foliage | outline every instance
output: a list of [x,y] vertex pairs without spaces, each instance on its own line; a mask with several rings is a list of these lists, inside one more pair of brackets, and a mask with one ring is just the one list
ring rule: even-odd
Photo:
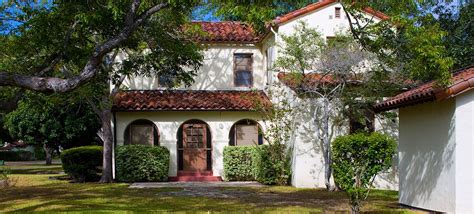
[[18,150],[20,151],[0,151],[0,160],[9,161],[29,161],[34,160],[34,154],[29,151],[24,151]]
[[[44,92],[69,92],[92,81],[106,87],[98,94],[90,93],[87,100],[92,106],[102,122],[101,137],[104,143],[104,156],[102,182],[112,182],[112,131],[110,126],[112,99],[126,77],[132,77],[136,75],[155,76],[167,76],[173,85],[190,84],[202,63],[201,46],[192,40],[196,29],[192,27],[184,27],[190,21],[189,16],[199,1],[172,1],[151,0],[115,1],[111,0],[99,1],[29,1],[7,1],[1,5],[0,15],[6,18],[1,20],[0,30],[4,33],[0,37],[0,44],[3,48],[2,57],[0,61],[0,85],[18,87]],[[8,20],[14,20],[21,24],[11,25]],[[114,86],[111,90],[109,82]]]
[[376,175],[390,168],[392,164],[392,159],[396,150],[396,141],[391,137],[374,131],[372,134],[358,133],[350,135],[336,137],[332,145],[333,149],[333,165],[335,182],[349,195],[352,212],[358,213],[361,206],[361,202],[367,198],[368,194]]
[[253,159],[253,172],[256,180],[262,184],[271,185],[287,185],[290,183],[291,175],[291,169],[290,158],[285,155],[280,155],[287,153],[286,148],[284,144],[274,144],[270,145],[260,145],[255,148]]
[[[435,79],[442,85],[448,84],[450,79],[450,70],[453,65],[453,58],[445,48],[443,41],[447,33],[440,27],[439,23],[433,23],[429,25],[421,25],[428,18],[432,18],[431,13],[426,13],[429,9],[438,4],[446,2],[450,4],[451,0],[441,1],[422,1],[406,0],[394,1],[390,0],[372,1],[362,1],[344,0],[339,2],[351,18],[347,19],[351,29],[351,35],[362,47],[378,56],[378,70],[381,74],[393,72],[403,74],[405,79],[408,78],[425,81]],[[249,22],[261,31],[265,30],[271,20],[282,14],[299,8],[315,1],[302,0],[292,1],[256,1],[244,0],[242,1],[229,1],[225,3],[214,3],[211,11],[226,20],[237,20]],[[390,17],[386,20],[378,22],[364,15],[363,8],[370,7],[383,12]]]
[[126,146],[121,146],[116,149],[116,176],[118,181],[127,182],[150,181],[166,181],[168,177],[170,154],[167,148],[160,146],[132,145],[124,145]]
[[243,21],[252,24],[254,28],[261,32],[265,30],[265,26],[268,21],[273,19],[280,15],[284,14],[303,7],[311,3],[319,2],[317,0],[308,0],[286,1],[274,1],[270,0],[256,1],[248,1],[244,0],[242,1],[210,1],[210,4],[206,4],[207,10],[213,12],[215,16],[219,17],[224,20]]
[[[299,116],[305,118],[310,117],[311,127],[306,127],[308,131],[314,132],[314,140],[315,147],[320,149],[324,160],[325,172],[325,184],[327,189],[334,189],[330,181],[332,172],[331,165],[331,148],[330,143],[335,131],[339,131],[337,127],[341,127],[344,122],[343,111],[346,107],[343,101],[365,98],[362,93],[350,94],[360,88],[368,90],[366,87],[356,87],[355,81],[362,86],[371,80],[373,75],[366,63],[372,56],[361,48],[352,38],[342,33],[338,34],[330,40],[325,40],[315,28],[309,27],[307,23],[301,22],[295,26],[293,35],[281,35],[282,42],[278,44],[281,53],[275,63],[275,69],[285,73],[281,80],[295,92],[295,96],[277,96],[285,99]],[[274,85],[272,90],[281,90],[284,86]],[[369,99],[374,97],[373,91],[369,91]],[[370,70],[366,72],[358,72],[362,70]],[[374,96],[383,96],[379,94]],[[349,107],[347,109],[354,110]]]
[[82,100],[75,99],[74,94],[67,96],[52,95],[30,94],[19,102],[17,109],[6,115],[5,120],[5,126],[11,135],[17,139],[21,139],[30,144],[35,144],[39,146],[45,145],[49,148],[56,149],[60,147],[67,148],[84,145],[88,145],[92,142],[93,144],[99,125],[97,119],[89,105]]
[[44,160],[46,159],[46,155],[43,148],[39,146],[35,146],[34,149],[33,154],[34,152],[34,159],[37,160]]
[[443,39],[444,45],[447,49],[448,55],[452,57],[454,61],[454,68],[463,68],[472,65],[474,61],[474,22],[471,21],[474,19],[474,3],[470,2],[462,6],[458,12],[455,7],[450,7],[445,4],[439,4],[433,9],[433,13],[439,17],[430,19],[429,19],[422,23],[424,25],[433,25],[439,23],[440,28],[446,32],[446,35]]
[[223,153],[224,177],[225,181],[250,181],[255,180],[253,173],[252,167],[253,163],[253,159],[255,155],[255,146],[225,146]]
[[102,146],[83,146],[65,150],[61,155],[61,160],[64,170],[74,181],[78,182],[97,181],[101,170],[99,168],[102,164]]

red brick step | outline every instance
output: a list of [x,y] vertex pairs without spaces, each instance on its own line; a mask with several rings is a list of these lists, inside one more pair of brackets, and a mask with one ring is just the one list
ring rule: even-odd
[[213,176],[213,175],[212,171],[178,171],[178,173],[176,177],[169,177],[169,181],[173,181],[174,182],[178,181],[183,182],[218,182],[223,180],[220,176]]

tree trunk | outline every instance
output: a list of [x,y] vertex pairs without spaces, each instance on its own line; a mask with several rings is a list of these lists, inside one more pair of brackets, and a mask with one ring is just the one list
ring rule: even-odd
[[351,204],[351,214],[359,214],[360,212],[360,206],[357,204]]
[[324,99],[323,108],[322,129],[324,150],[323,148],[323,155],[325,163],[325,185],[327,190],[333,190],[333,188],[330,182],[331,175],[332,173],[332,169],[331,164],[332,166],[331,149],[329,131],[329,110],[330,106],[329,105],[329,100],[326,98],[322,98]]
[[113,136],[111,124],[111,110],[110,108],[106,108],[101,111],[100,120],[101,118],[103,137],[103,167],[102,176],[100,180],[100,183],[109,183],[113,182],[113,174],[112,172],[113,168],[112,164],[113,144]]
[[45,157],[46,163],[46,165],[51,165],[52,163],[52,155],[53,149],[47,146],[47,144],[43,144],[43,148],[45,153],[46,159]]

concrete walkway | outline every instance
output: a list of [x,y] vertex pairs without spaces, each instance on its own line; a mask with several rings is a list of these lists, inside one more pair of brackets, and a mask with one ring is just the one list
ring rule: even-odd
[[[226,189],[226,187],[264,187],[266,186],[256,182],[163,182],[159,183],[134,183],[128,188],[172,188],[158,193],[157,194],[164,196],[169,196],[176,197],[174,196],[195,197],[222,198],[227,199],[232,198],[236,199],[248,196],[248,194],[257,194],[244,189]],[[267,194],[263,196],[270,200],[274,200],[276,196]]]
[[134,183],[129,186],[129,188],[211,188],[232,187],[262,187],[266,186],[257,182],[145,182],[141,183]]

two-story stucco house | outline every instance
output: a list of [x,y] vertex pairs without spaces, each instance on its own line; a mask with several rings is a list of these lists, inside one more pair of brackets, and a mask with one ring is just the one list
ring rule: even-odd
[[[317,28],[324,37],[333,37],[338,32],[349,30],[349,23],[341,5],[336,0],[324,0],[276,18],[273,27],[263,34],[257,35],[249,25],[239,22],[195,22],[209,35],[199,41],[208,47],[204,52],[204,62],[192,86],[175,90],[164,90],[161,77],[139,77],[127,79],[124,84],[131,90],[119,92],[114,101],[114,129],[116,146],[127,144],[140,144],[159,145],[167,147],[171,154],[169,176],[171,180],[187,181],[204,179],[218,181],[223,173],[223,150],[225,146],[255,145],[265,143],[260,133],[265,133],[265,128],[261,121],[258,113],[252,110],[255,99],[265,102],[271,102],[265,92],[265,88],[274,81],[278,81],[277,74],[270,69],[278,54],[276,43],[280,41],[279,35],[284,34],[288,35],[293,33],[295,25],[300,21],[304,21],[311,27]],[[312,144],[304,142],[303,138],[297,137],[293,169],[293,185],[300,187],[324,187],[324,171],[322,156],[312,150]],[[383,14],[367,9],[366,14],[378,21],[387,17]],[[381,182],[380,188],[396,188],[394,182]],[[308,153],[302,153],[303,149]]]

